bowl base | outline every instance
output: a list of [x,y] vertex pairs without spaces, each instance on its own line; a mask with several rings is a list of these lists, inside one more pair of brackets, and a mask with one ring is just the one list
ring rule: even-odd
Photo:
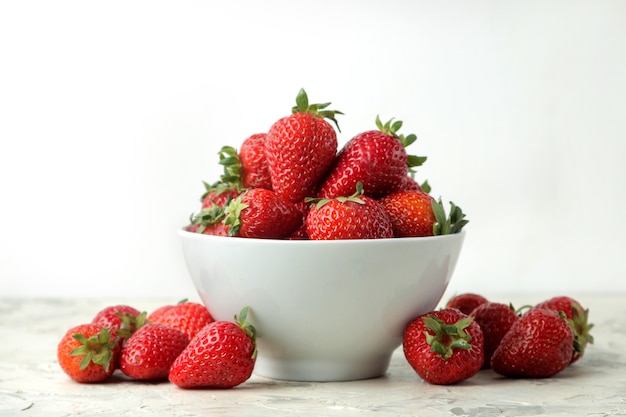
[[386,374],[391,358],[391,354],[360,361],[348,360],[283,359],[270,358],[259,356],[256,361],[254,373],[260,376],[280,380],[308,382],[328,382],[351,381],[381,377]]

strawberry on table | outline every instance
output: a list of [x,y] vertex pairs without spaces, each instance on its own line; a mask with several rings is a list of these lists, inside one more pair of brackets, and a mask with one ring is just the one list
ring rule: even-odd
[[266,157],[272,184],[272,189],[280,196],[294,203],[301,201],[306,197],[313,196],[320,180],[333,162],[337,152],[338,144],[335,130],[332,125],[325,120],[326,118],[338,124],[334,116],[342,112],[325,109],[331,103],[315,104],[309,104],[306,92],[301,88],[296,98],[296,105],[292,110],[292,114],[277,121],[270,127],[265,140]]
[[322,182],[318,195],[323,198],[332,198],[351,194],[359,181],[362,183],[367,196],[378,199],[392,192],[401,190],[405,187],[410,168],[422,164],[427,158],[407,155],[405,147],[414,142],[417,138],[413,134],[406,136],[397,134],[403,122],[391,120],[383,124],[377,116],[376,121],[377,130],[371,130],[358,134],[345,144],[338,154],[329,173]]
[[594,324],[589,323],[588,317],[589,313],[588,309],[584,309],[578,301],[568,296],[556,296],[537,304],[534,308],[545,308],[563,313],[574,334],[572,357],[571,363],[575,362],[583,356],[587,345],[593,343],[593,336],[589,333]]
[[473,293],[461,293],[451,297],[446,304],[446,308],[455,308],[468,315],[475,309],[480,305],[489,302],[489,300],[483,296],[479,294]]
[[283,238],[288,236],[298,229],[302,223],[302,214],[295,204],[277,194],[271,190],[257,188],[245,191],[225,208],[225,215],[224,224],[230,227],[228,235],[249,238]]
[[96,324],[89,323],[73,327],[66,332],[58,344],[57,349],[57,359],[62,370],[72,379],[78,382],[85,383],[101,382],[107,379],[113,374],[120,350],[117,337],[111,334],[109,329]]
[[177,304],[165,306],[161,307],[150,314],[147,318],[149,322],[164,324],[184,332],[190,340],[203,328],[208,324],[214,320],[207,308],[203,304],[183,300]]
[[483,332],[484,342],[484,354],[485,360],[482,368],[489,368],[491,358],[504,336],[518,318],[516,311],[511,305],[495,302],[487,302],[481,304],[477,307],[469,314],[478,324]]
[[253,371],[256,358],[256,330],[247,320],[248,308],[244,307],[234,322],[226,321],[214,321],[200,331],[179,356],[172,365],[169,374],[169,380],[179,387],[184,388],[209,387],[214,388],[229,388],[237,386],[249,379]]
[[313,203],[306,218],[306,228],[309,239],[314,240],[366,239],[389,238],[393,237],[392,225],[387,213],[379,202],[364,195],[362,186],[360,182],[356,186],[356,192],[348,197],[341,197],[326,199],[310,199],[306,200]]
[[99,311],[92,320],[91,324],[96,324],[109,329],[114,334],[122,338],[122,342],[127,339],[138,329],[145,323],[146,314],[129,305],[121,304],[117,305],[108,306]]
[[497,373],[504,376],[513,377],[541,378],[556,375],[567,367],[572,358],[573,332],[563,317],[558,313],[552,310],[539,308],[533,308],[521,316],[511,327],[502,339],[491,359],[491,367]]
[[131,336],[122,347],[120,362],[120,369],[128,377],[139,380],[160,380],[167,379],[170,366],[188,344],[190,339],[184,332],[160,323],[150,323],[145,325]]
[[420,377],[428,383],[443,385],[458,383],[473,376],[481,369],[484,360],[483,351],[483,335],[479,326],[473,319],[456,309],[448,308],[424,314],[411,321],[404,331],[403,340],[403,352],[408,362]]

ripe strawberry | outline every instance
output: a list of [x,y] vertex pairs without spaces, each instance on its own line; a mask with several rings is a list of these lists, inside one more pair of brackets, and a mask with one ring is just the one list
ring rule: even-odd
[[348,197],[341,197],[330,199],[309,199],[308,201],[317,203],[311,207],[306,219],[306,226],[309,239],[318,240],[365,239],[389,238],[393,237],[392,225],[388,215],[380,203],[372,198],[363,195],[363,190],[361,183],[357,183],[357,192]]
[[[426,189],[415,180],[414,177],[409,174],[404,178],[399,187],[398,191],[415,191],[429,193],[430,191]],[[427,186],[427,183],[423,184]]]
[[73,327],[64,334],[57,347],[57,359],[62,369],[69,377],[78,382],[85,383],[100,382],[105,380],[113,374],[120,350],[118,343],[118,338],[111,334],[110,330],[97,324],[88,323]]
[[343,113],[324,109],[331,103],[317,104],[309,104],[306,92],[301,88],[296,99],[296,105],[292,110],[292,114],[277,121],[270,127],[265,142],[266,157],[272,184],[272,189],[280,196],[294,203],[301,201],[306,197],[314,196],[317,185],[332,163],[337,153],[338,144],[335,130],[324,118],[331,119],[336,125],[335,115]]
[[404,332],[403,339],[403,352],[408,362],[421,378],[432,384],[453,384],[472,377],[480,370],[484,360],[483,351],[483,334],[478,324],[470,317],[455,309],[443,309],[421,315],[409,323]]
[[[229,236],[230,225],[225,225],[223,221],[225,217],[225,208],[214,202],[212,202],[207,207],[203,208],[199,214],[193,214],[190,218],[190,224],[187,229],[191,232],[220,236]],[[230,205],[231,200],[229,197],[228,201]]]
[[392,225],[395,237],[420,237],[433,235],[433,226],[436,220],[432,205],[435,199],[429,195],[423,192],[413,191],[399,191],[388,195],[379,200],[389,215]]
[[145,325],[131,336],[122,347],[120,362],[120,369],[128,377],[139,380],[156,380],[167,379],[170,366],[188,344],[190,340],[185,333],[181,331],[160,323],[150,323]]
[[221,207],[223,207],[231,200],[237,197],[241,192],[238,185],[218,181],[212,184],[204,182],[205,190],[201,198],[202,206],[201,204],[202,209],[210,208],[214,205]]
[[487,302],[481,304],[477,307],[469,314],[480,327],[483,333],[484,341],[484,359],[483,368],[489,368],[491,358],[501,341],[512,325],[518,318],[513,306],[495,302]]
[[454,296],[450,298],[446,304],[446,308],[455,308],[468,315],[475,309],[480,305],[488,302],[488,299],[481,295],[473,293],[463,293]]
[[121,304],[123,305],[118,305],[108,306],[99,311],[92,320],[91,324],[97,324],[110,330],[114,334],[122,338],[122,342],[127,339],[138,329],[145,323],[146,314],[141,312],[132,306]]
[[244,140],[239,150],[238,156],[242,166],[241,175],[241,180],[243,188],[259,188],[272,189],[272,184],[265,151],[265,145],[266,133],[258,133],[250,136]]
[[511,327],[502,339],[491,359],[491,367],[497,373],[505,376],[539,378],[552,376],[560,372],[568,366],[572,357],[572,347],[574,340],[573,332],[563,317],[553,310],[533,308],[521,316]]
[[310,203],[304,200],[295,204],[298,209],[302,215],[302,221],[300,226],[290,235],[285,238],[291,240],[308,240],[309,238],[306,229],[306,218],[310,209]]
[[572,358],[571,363],[580,359],[584,354],[586,346],[593,343],[593,336],[589,333],[594,324],[589,323],[588,319],[589,309],[583,309],[582,305],[576,300],[567,296],[556,296],[538,304],[533,308],[545,308],[559,312],[563,312],[574,335]]
[[229,235],[250,238],[283,238],[288,236],[296,230],[302,223],[302,214],[294,204],[270,190],[258,188],[246,191],[228,205],[225,209],[225,215],[224,224],[230,226]]
[[406,136],[396,133],[402,125],[401,121],[392,122],[393,119],[383,125],[377,116],[376,123],[379,130],[371,130],[358,134],[345,144],[339,152],[327,177],[322,181],[318,195],[323,198],[332,198],[348,195],[354,190],[358,182],[362,183],[367,196],[378,199],[392,192],[402,189],[409,171],[409,167],[421,165],[426,158],[408,156],[404,148],[417,139],[413,134]]
[[235,316],[235,322],[223,321],[216,321],[211,323],[198,333],[172,365],[169,374],[169,381],[182,388],[206,387],[223,388],[235,387],[249,379],[253,371],[256,358],[256,330],[247,320],[248,307],[244,307],[240,312],[239,317]]
[[203,304],[183,300],[176,305],[164,306],[151,313],[148,317],[149,322],[164,324],[181,331],[185,333],[190,340],[205,326],[214,320],[211,314]]

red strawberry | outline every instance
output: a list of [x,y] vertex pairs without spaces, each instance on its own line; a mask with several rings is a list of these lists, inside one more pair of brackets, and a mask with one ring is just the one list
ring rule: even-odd
[[415,135],[404,136],[396,134],[402,125],[401,120],[392,123],[392,119],[384,125],[377,116],[376,123],[379,130],[373,130],[360,133],[347,142],[339,152],[329,174],[322,182],[318,195],[323,198],[332,198],[351,194],[359,181],[362,183],[367,196],[374,198],[380,198],[392,192],[402,189],[408,175],[409,166],[421,165],[426,159],[407,155],[405,147],[417,139]]
[[219,206],[223,207],[231,200],[237,197],[240,193],[239,189],[230,185],[225,185],[221,183],[217,183],[210,185],[205,183],[206,192],[202,195],[202,209],[208,208],[215,204]]
[[324,118],[328,118],[336,123],[335,116],[341,112],[324,109],[331,103],[309,105],[308,98],[305,91],[301,89],[296,99],[296,105],[292,110],[292,114],[277,121],[270,127],[265,142],[266,157],[272,183],[273,190],[280,196],[294,203],[301,201],[306,197],[314,196],[317,185],[332,163],[337,153],[338,144],[335,130]]
[[145,323],[146,314],[141,312],[132,306],[126,305],[114,305],[106,307],[98,312],[92,321],[92,324],[97,324],[103,327],[110,329],[112,333],[120,337],[124,340],[128,339],[133,333]]
[[472,311],[470,315],[481,328],[484,338],[484,354],[485,360],[482,368],[489,368],[491,358],[501,341],[512,325],[518,318],[513,306],[495,302],[487,302],[481,304]]
[[120,369],[128,377],[139,380],[156,380],[167,379],[170,367],[173,362],[188,344],[190,340],[185,333],[181,331],[160,323],[150,323],[145,325],[132,335],[122,347],[120,362]]
[[78,382],[85,383],[100,382],[105,380],[113,374],[119,351],[118,338],[112,335],[109,329],[96,324],[89,323],[76,326],[68,330],[57,345],[57,359],[62,369],[69,377]]
[[203,304],[183,300],[179,303],[175,305],[161,307],[153,312],[148,316],[148,320],[151,322],[164,324],[181,331],[187,334],[190,341],[201,329],[214,320],[211,314]]
[[370,197],[364,196],[362,186],[358,183],[356,192],[348,197],[341,197],[330,199],[310,199],[315,205],[311,207],[306,219],[306,226],[309,239],[317,240],[366,239],[389,238],[393,237],[392,225],[388,215],[380,203]]
[[214,321],[198,333],[172,365],[169,374],[169,381],[182,388],[208,387],[221,388],[228,388],[236,386],[249,379],[253,371],[256,358],[256,348],[255,344],[256,332],[255,328],[246,321],[248,308],[244,307],[240,313],[239,317],[235,316],[235,322],[223,321]]
[[553,310],[533,308],[521,316],[512,326],[502,339],[491,359],[491,367],[496,373],[510,377],[522,377],[539,378],[552,376],[560,372],[568,366],[572,357],[572,347],[574,340],[573,332],[563,317]]
[[573,350],[571,363],[575,362],[583,356],[586,346],[593,343],[593,336],[589,333],[593,325],[589,323],[588,318],[589,310],[583,308],[581,304],[573,298],[566,296],[557,296],[537,304],[534,308],[545,308],[559,312],[563,312],[574,334]]
[[403,351],[408,362],[421,378],[432,384],[453,384],[472,377],[480,370],[484,360],[483,351],[483,334],[478,324],[470,317],[455,309],[443,309],[422,315],[411,321],[404,331],[403,340]]
[[480,305],[488,302],[488,299],[481,295],[473,293],[463,293],[454,296],[450,298],[446,304],[446,308],[455,308],[468,315],[475,309]]
[[265,145],[266,133],[258,133],[250,136],[244,140],[239,150],[238,156],[242,166],[241,177],[242,186],[245,188],[259,188],[272,189],[272,184],[265,151]]
[[300,226],[290,235],[285,238],[291,240],[309,240],[308,235],[306,229],[306,218],[310,209],[310,203],[306,201],[302,201],[295,204],[298,209],[302,215],[302,222]]
[[433,235],[433,225],[436,221],[436,219],[432,205],[435,199],[429,195],[423,192],[413,191],[400,191],[388,195],[379,200],[389,215],[392,225],[395,237],[420,237]]
[[293,233],[302,224],[302,214],[294,204],[270,190],[258,188],[246,191],[228,205],[225,209],[225,216],[224,223],[230,227],[229,235],[251,238],[284,238]]
[[399,187],[399,191],[415,191],[424,192],[428,193],[429,191],[425,190],[411,175],[407,175],[403,180],[401,183]]

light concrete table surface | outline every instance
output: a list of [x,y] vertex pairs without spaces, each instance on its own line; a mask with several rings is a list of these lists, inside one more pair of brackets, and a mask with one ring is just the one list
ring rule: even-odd
[[[359,381],[315,383],[272,380],[255,375],[241,386],[227,390],[183,390],[168,382],[148,383],[128,380],[117,371],[110,382],[99,384],[79,384],[72,381],[62,372],[56,360],[56,345],[66,330],[76,324],[91,320],[97,311],[107,305],[128,303],[141,310],[151,311],[162,304],[172,304],[173,300],[52,300],[0,299],[0,416],[261,416],[428,416],[432,417],[533,416],[626,416],[626,294],[608,295],[577,295],[577,299],[590,310],[590,321],[594,323],[595,344],[590,346],[582,359],[555,377],[543,379],[509,379],[498,376],[492,370],[482,370],[475,376],[459,384],[446,386],[430,385],[422,381],[407,363],[400,348],[394,354],[388,372],[384,377]],[[546,296],[488,296],[492,301],[513,302],[515,306],[542,301]]]

